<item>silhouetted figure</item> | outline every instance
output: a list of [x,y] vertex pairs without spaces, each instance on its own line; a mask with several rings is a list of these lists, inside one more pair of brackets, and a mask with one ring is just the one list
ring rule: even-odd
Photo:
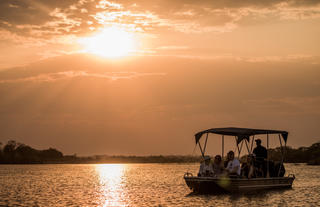
[[264,177],[268,174],[266,173],[267,169],[266,164],[268,164],[264,161],[267,159],[267,149],[263,146],[261,144],[261,139],[256,139],[255,141],[257,146],[254,148],[253,153],[255,157],[255,164],[257,168],[257,176],[262,177]]
[[254,156],[255,154],[256,160],[262,160],[267,159],[267,149],[263,146],[260,144],[262,143],[261,139],[256,139],[255,142],[256,142],[256,146],[253,151]]

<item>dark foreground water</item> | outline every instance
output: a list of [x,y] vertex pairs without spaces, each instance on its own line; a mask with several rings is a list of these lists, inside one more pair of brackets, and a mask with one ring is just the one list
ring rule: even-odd
[[320,166],[309,166],[302,164],[298,165],[288,164],[286,166],[288,173],[295,173],[296,179],[292,189],[280,191],[272,191],[247,195],[195,195],[190,192],[183,179],[184,172],[188,170],[195,173],[198,169],[198,165],[192,164],[113,164],[91,165],[71,165],[0,165],[0,206],[119,206],[236,206],[320,206]]

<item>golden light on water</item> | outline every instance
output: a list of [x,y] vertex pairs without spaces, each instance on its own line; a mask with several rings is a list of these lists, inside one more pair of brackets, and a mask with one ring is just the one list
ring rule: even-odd
[[101,189],[100,188],[101,194],[100,200],[101,202],[103,207],[112,206],[126,206],[126,204],[123,200],[124,195],[124,190],[122,186],[122,180],[126,166],[127,165],[121,164],[98,164],[100,165],[96,165],[96,170],[99,176]]
[[110,58],[123,57],[128,55],[133,52],[136,48],[136,41],[133,34],[121,28],[117,27],[110,27],[102,29],[103,30],[91,37],[82,38],[78,41],[82,44],[84,48],[84,52],[90,53],[104,57]]

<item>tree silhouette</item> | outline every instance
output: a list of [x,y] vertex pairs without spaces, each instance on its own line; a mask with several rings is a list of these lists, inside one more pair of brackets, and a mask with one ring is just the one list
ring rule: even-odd
[[7,142],[7,144],[1,149],[0,150],[0,163],[13,164],[19,164],[40,163],[46,163],[50,161],[56,161],[63,158],[63,154],[59,151],[55,149],[51,148],[44,150],[38,150],[31,147],[27,145],[20,143],[15,142],[17,141],[11,140]]

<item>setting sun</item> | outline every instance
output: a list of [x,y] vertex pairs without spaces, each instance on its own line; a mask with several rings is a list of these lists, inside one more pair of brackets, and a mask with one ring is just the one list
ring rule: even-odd
[[127,55],[135,49],[135,43],[133,35],[123,29],[115,27],[108,27],[110,28],[105,28],[99,33],[91,37],[83,38],[78,41],[85,47],[84,51],[90,53],[105,57],[122,57]]

